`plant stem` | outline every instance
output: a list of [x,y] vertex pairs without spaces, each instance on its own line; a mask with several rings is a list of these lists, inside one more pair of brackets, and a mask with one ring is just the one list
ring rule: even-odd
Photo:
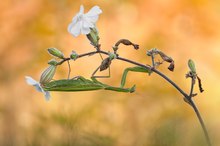
[[195,81],[192,77],[191,82],[191,87],[189,95],[190,98],[192,98],[194,88],[195,82]]
[[[197,107],[191,98],[191,97],[193,93],[193,86],[194,88],[193,80],[191,86],[190,94],[188,95],[175,83],[165,75],[153,67],[152,67],[149,65],[145,65],[128,59],[124,58],[118,56],[116,59],[119,60],[133,64],[138,66],[143,67],[147,69],[149,69],[157,74],[163,78],[179,91],[189,102],[194,111],[195,112],[201,126],[203,130],[208,146],[212,146],[210,138],[203,120]],[[78,58],[79,58],[92,55],[99,53],[103,54],[108,55],[108,52],[103,51],[99,50],[91,52],[90,52],[79,55]],[[66,61],[70,60],[70,58],[66,58],[57,64],[60,65]]]
[[206,141],[208,145],[208,146],[212,146],[210,138],[205,125],[203,120],[197,107],[193,101],[194,100],[190,99],[190,103],[194,110],[199,121],[204,133],[206,140]]

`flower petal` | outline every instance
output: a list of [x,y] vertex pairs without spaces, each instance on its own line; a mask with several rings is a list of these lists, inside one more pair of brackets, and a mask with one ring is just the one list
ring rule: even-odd
[[98,7],[100,6],[96,6],[92,7],[89,11],[90,12],[88,12],[84,15],[91,17],[96,16],[94,15],[98,15],[102,13],[102,10]]
[[92,23],[95,24],[99,17],[98,15],[94,15],[96,16],[91,16],[87,17],[87,20]]
[[94,22],[95,24],[98,19],[100,13],[101,15],[102,11],[98,6],[94,6],[88,13],[84,14],[87,19],[87,21],[88,21],[94,24]]
[[89,27],[82,27],[81,29],[81,33],[86,35],[90,33],[90,31],[91,31]]
[[27,84],[31,85],[35,87],[37,91],[42,92],[42,89],[39,83],[40,82],[38,82],[29,76],[25,76],[25,77]]
[[48,91],[44,91],[43,89],[43,91],[45,98],[46,101],[49,101],[51,97],[50,94],[50,92]]
[[88,17],[84,17],[83,20],[83,27],[86,28],[84,27],[91,28],[95,27],[94,23],[90,21],[90,19]]
[[49,91],[43,91],[45,90],[41,87],[40,83],[35,80],[29,76],[25,76],[25,77],[27,84],[31,85],[35,87],[37,91],[42,92],[44,95],[46,100],[48,101],[50,99],[50,95]]
[[76,37],[80,34],[82,26],[82,21],[78,21],[78,22],[74,24],[72,23],[69,24],[68,29],[69,34],[70,33],[75,37]]
[[80,9],[79,13],[82,14],[84,13],[84,6],[82,5],[80,5]]
[[39,83],[38,82],[29,76],[25,76],[25,77],[27,84],[31,85],[35,85]]

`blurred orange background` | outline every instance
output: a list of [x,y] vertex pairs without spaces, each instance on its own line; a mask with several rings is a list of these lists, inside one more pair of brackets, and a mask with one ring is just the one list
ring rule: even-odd
[[[156,0],[152,1],[134,0],[95,0],[91,1],[81,0],[77,1],[69,0],[25,0],[21,1],[7,0],[1,2],[0,9],[0,55],[1,59],[0,64],[0,145],[5,146],[55,146],[165,146],[186,146],[205,145],[203,133],[193,110],[182,100],[182,96],[169,84],[160,77],[154,74],[150,76],[142,73],[129,73],[126,86],[131,87],[134,83],[138,86],[136,92],[131,94],[106,91],[76,92],[69,93],[59,92],[52,92],[52,98],[49,102],[45,101],[43,95],[30,86],[26,84],[24,77],[28,75],[38,80],[41,73],[47,66],[47,61],[53,58],[45,51],[50,47],[55,47],[63,51],[67,57],[73,49],[79,54],[95,50],[84,35],[75,38],[67,32],[67,27],[73,17],[79,10],[80,5],[83,4],[86,12],[94,5],[100,6],[103,11],[97,23],[100,35],[100,41],[103,50],[110,51],[113,44],[122,38],[126,38],[140,45],[140,50],[134,50],[130,47],[122,46],[119,51],[121,56],[146,64],[150,64],[150,60],[146,55],[146,51],[155,47],[163,51],[174,59],[176,67],[174,72],[170,72],[166,69],[169,64],[164,64],[158,68],[174,81],[188,93],[190,86],[190,80],[185,80],[185,75],[188,71],[187,62],[190,57],[194,60],[205,91],[194,99],[205,121],[214,144],[219,145],[220,118],[218,116],[220,109],[219,87],[220,61],[220,1],[196,0]],[[98,55],[84,58],[71,62],[71,76],[82,75],[89,78],[101,61]],[[111,78],[100,80],[110,85],[119,86],[121,77],[124,69],[132,65],[118,61],[113,61],[111,68]],[[55,79],[66,78],[68,67],[66,63],[58,68]],[[196,84],[195,92],[199,92]]]

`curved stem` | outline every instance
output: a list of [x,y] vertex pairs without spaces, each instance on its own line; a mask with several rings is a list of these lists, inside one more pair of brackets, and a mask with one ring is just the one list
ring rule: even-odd
[[176,83],[175,83],[171,80],[165,75],[159,71],[154,68],[152,68],[152,72],[153,71],[157,74],[162,77],[176,88],[184,97],[188,98],[188,95],[178,86],[177,85]]
[[194,110],[199,121],[204,133],[208,146],[212,146],[210,138],[205,125],[203,120],[197,107],[193,101],[192,99],[188,100],[190,101],[190,103]]
[[[194,111],[195,112],[198,119],[203,130],[208,146],[212,146],[211,141],[208,134],[206,127],[203,120],[197,107],[191,98],[193,91],[193,89],[194,85],[192,80],[192,83],[190,93],[188,96],[176,83],[175,83],[165,75],[159,71],[149,65],[145,65],[128,59],[124,58],[118,56],[116,59],[119,60],[133,64],[138,66],[143,67],[147,69],[149,69],[157,74],[163,78],[172,85],[188,100]],[[79,55],[78,58],[80,58],[86,56],[95,55],[93,54],[99,53],[103,54],[108,55],[108,52],[103,51],[99,50],[91,52],[90,52]],[[66,61],[70,60],[70,58],[66,58],[57,64],[60,65]]]

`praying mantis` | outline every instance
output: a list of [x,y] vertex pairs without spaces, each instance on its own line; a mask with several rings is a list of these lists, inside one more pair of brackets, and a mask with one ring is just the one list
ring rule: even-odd
[[99,90],[101,89],[114,91],[121,92],[127,92],[132,93],[136,90],[135,89],[136,86],[134,85],[130,88],[124,88],[128,71],[140,72],[149,73],[149,74],[151,73],[150,70],[144,69],[146,68],[135,66],[137,67],[134,67],[126,68],[123,74],[121,81],[121,86],[119,87],[114,87],[103,83],[99,81],[94,77],[91,77],[91,80],[85,78],[81,76],[76,77],[72,79],[68,79],[56,80],[43,84],[42,87],[45,91],[64,91],[68,92],[85,91]]
[[121,92],[127,92],[131,93],[135,91],[135,85],[130,88],[115,87],[99,82],[96,78],[92,77],[91,76],[91,80],[85,78],[81,76],[77,77],[73,78],[75,79],[69,79],[55,80],[47,83],[43,85],[42,84],[42,89],[43,87],[44,91],[63,91],[68,92],[85,91],[99,90],[101,89],[114,91]]
[[[125,83],[126,81],[127,75],[129,71],[137,72],[141,72],[150,74],[151,72],[151,70],[143,67],[136,66],[134,67],[130,67],[125,69],[121,80],[121,84],[120,87],[115,87],[105,84],[101,82],[96,79],[98,77],[93,76],[92,75],[91,80],[85,78],[81,76],[74,77],[73,79],[66,79],[56,80],[50,81],[40,85],[42,89],[43,90],[38,90],[38,91],[46,93],[45,96],[47,100],[49,99],[50,95],[49,96],[49,91],[59,91],[70,92],[85,91],[102,90],[100,89],[113,91],[120,92],[132,93],[135,91],[136,85],[134,85],[130,88],[124,88]],[[35,86],[37,85],[35,84],[31,84]]]

